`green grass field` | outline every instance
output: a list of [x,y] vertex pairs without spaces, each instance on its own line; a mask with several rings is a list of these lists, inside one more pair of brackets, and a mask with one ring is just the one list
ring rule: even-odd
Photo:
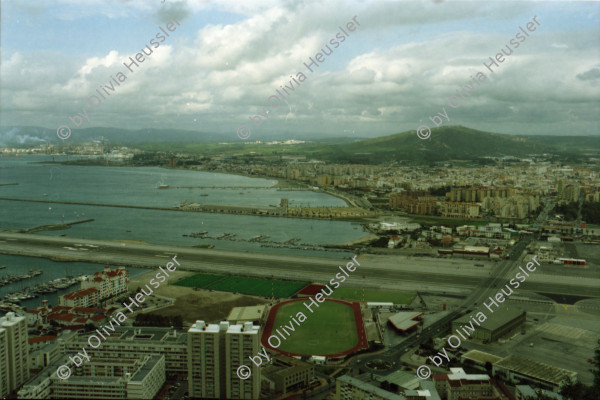
[[198,288],[202,288],[220,279],[225,277],[221,275],[201,274],[196,274],[191,276],[190,276],[179,281],[173,285],[188,287]]
[[236,292],[245,294],[262,296],[266,297],[270,297],[272,293],[272,284],[275,297],[290,297],[299,290],[306,286],[306,283],[302,283],[282,281],[273,281],[264,279],[235,277],[226,277],[226,278],[207,285],[204,289],[209,289],[230,292]]
[[[286,304],[279,308],[271,334],[275,334],[275,329],[279,329],[286,339],[281,341],[279,349],[292,353],[302,355],[323,355],[339,353],[354,347],[358,342],[353,311],[350,307],[344,304],[332,301],[327,301],[320,303],[318,308],[311,306],[314,312],[313,314],[304,306],[303,301]],[[292,332],[289,328],[285,329],[291,334],[288,338],[279,326],[289,325],[290,320],[296,330]],[[301,311],[307,318],[301,323],[295,315]],[[294,316],[301,326],[298,326],[291,320],[290,315]]]
[[[417,294],[405,293],[400,293],[380,291],[370,290],[365,290],[365,300],[369,302],[392,302],[396,304],[410,304],[416,295]],[[335,290],[331,296],[333,298],[345,299],[362,301],[363,295],[363,290],[361,289],[340,288]]]

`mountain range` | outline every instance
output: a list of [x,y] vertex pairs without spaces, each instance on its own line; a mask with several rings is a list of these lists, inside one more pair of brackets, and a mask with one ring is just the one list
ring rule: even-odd
[[[326,159],[333,162],[367,163],[371,164],[391,161],[430,162],[450,160],[473,160],[488,157],[525,157],[545,153],[578,158],[583,155],[599,157],[600,151],[600,136],[534,136],[501,134],[476,130],[461,126],[447,126],[433,129],[430,139],[422,140],[417,137],[416,130],[371,139],[349,138],[323,138],[319,140],[313,139],[306,144],[271,148],[276,154],[280,148],[284,154],[302,154],[319,159]],[[254,151],[259,145],[245,142],[232,135],[227,140],[228,144],[221,146],[216,144],[224,142],[225,136],[221,134],[182,130],[148,129],[132,130],[113,128],[92,128],[73,130],[71,137],[63,142],[58,139],[54,130],[38,127],[15,126],[0,128],[0,146],[30,146],[47,142],[68,144],[104,140],[108,143],[132,146],[146,144],[145,148],[180,151],[187,148],[193,153],[200,143],[211,143],[211,153],[227,150],[227,153]]]

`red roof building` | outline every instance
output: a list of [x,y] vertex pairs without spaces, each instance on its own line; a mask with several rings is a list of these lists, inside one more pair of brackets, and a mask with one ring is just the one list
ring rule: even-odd
[[59,301],[60,305],[64,306],[73,307],[88,307],[98,305],[100,302],[100,291],[96,288],[89,288],[85,289],[82,289],[60,296]]
[[103,271],[97,272],[83,280],[81,284],[81,289],[94,288],[99,289],[99,296],[100,300],[106,299],[127,292],[128,274],[127,270],[123,267],[119,267],[112,271],[109,266],[106,266]]

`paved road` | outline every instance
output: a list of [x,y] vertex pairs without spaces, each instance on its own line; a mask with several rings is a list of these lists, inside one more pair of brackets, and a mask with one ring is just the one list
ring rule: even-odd
[[[27,234],[0,232],[0,253],[7,254],[49,258],[56,260],[89,262],[103,264],[124,265],[153,268],[164,265],[172,255],[177,254],[182,264],[178,269],[195,271],[269,277],[327,282],[339,271],[337,266],[345,264],[349,260],[276,255],[245,252],[224,251],[209,249],[195,249],[187,247],[124,243],[109,241]],[[467,275],[445,274],[441,271],[409,271],[402,269],[393,269],[362,263],[355,276],[348,278],[351,283],[368,286],[379,286],[383,280],[388,287],[413,282],[421,285],[428,284],[434,288],[439,285],[468,288],[481,287],[481,277]],[[597,296],[597,286],[590,280],[559,282],[524,282],[522,290],[561,294],[572,294]],[[91,244],[99,247],[85,251],[81,250],[70,250],[66,247],[77,248],[76,244]],[[496,275],[499,269],[510,270],[509,266],[503,262],[495,267]],[[521,242],[515,248],[514,252],[519,255],[525,247]]]

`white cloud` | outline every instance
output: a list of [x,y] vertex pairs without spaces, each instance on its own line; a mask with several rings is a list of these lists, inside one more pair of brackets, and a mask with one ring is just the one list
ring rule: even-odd
[[[414,128],[447,105],[447,98],[469,82],[478,71],[484,72],[489,80],[474,89],[458,108],[449,111],[452,123],[475,127],[490,126],[517,126],[535,133],[551,128],[546,122],[572,118],[572,112],[581,117],[578,127],[581,132],[595,128],[595,120],[588,117],[598,110],[599,53],[590,39],[599,30],[553,31],[548,24],[534,33],[492,74],[481,64],[495,55],[531,16],[514,18],[528,12],[529,6],[519,9],[508,3],[482,3],[386,2],[347,2],[336,0],[327,3],[279,1],[240,2],[236,1],[198,2],[189,0],[169,4],[190,15],[179,31],[157,49],[96,109],[89,112],[93,126],[121,126],[135,118],[139,120],[138,127],[169,127],[195,130],[194,119],[206,130],[231,132],[231,138],[235,138],[235,128],[263,108],[270,110],[270,119],[259,129],[272,130],[343,132],[347,128],[364,133],[389,134]],[[124,54],[112,49],[105,49],[90,57],[61,58],[61,54],[47,52],[32,54],[17,52],[2,56],[2,84],[3,124],[57,126],[87,106],[87,98],[119,72],[127,71],[122,63],[135,54]],[[58,4],[88,15],[105,15],[115,18],[140,12],[157,15],[172,15],[160,5],[144,1],[108,1],[92,0],[83,4],[74,0],[61,0]],[[334,37],[340,26],[356,15],[362,25],[311,74],[302,65]],[[271,110],[266,100],[299,72],[306,73],[307,81],[295,86],[280,107]],[[225,12],[238,22],[199,24],[205,13]],[[502,27],[503,31],[482,30],[486,23]],[[512,125],[504,125],[507,118],[513,118]],[[565,131],[558,123],[554,131]]]

